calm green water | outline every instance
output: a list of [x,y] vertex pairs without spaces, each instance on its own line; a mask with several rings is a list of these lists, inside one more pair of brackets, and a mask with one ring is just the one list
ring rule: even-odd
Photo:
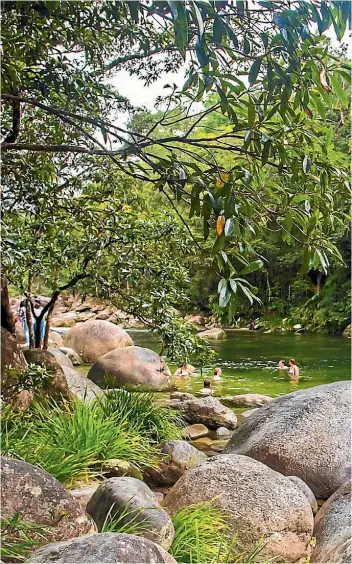
[[[223,371],[223,380],[212,384],[216,396],[253,392],[273,396],[290,393],[291,391],[350,378],[351,368],[350,357],[351,343],[349,339],[338,337],[314,334],[263,334],[252,331],[228,331],[228,339],[224,341],[214,341],[212,345],[219,357],[216,365],[221,367]],[[288,374],[284,371],[279,371],[276,367],[278,360],[283,359],[288,363],[288,358],[294,358],[300,368],[300,378],[298,384],[290,383]],[[207,374],[205,370],[203,374],[177,380],[176,384],[179,389],[193,393],[203,387],[203,381]],[[147,347],[159,352],[159,346],[148,331],[136,330],[129,332],[136,345]],[[170,365],[170,369],[174,372],[175,366]]]

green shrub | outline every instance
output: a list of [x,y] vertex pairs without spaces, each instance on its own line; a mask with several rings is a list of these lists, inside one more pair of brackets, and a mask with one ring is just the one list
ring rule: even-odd
[[132,392],[122,389],[115,389],[106,392],[104,396],[96,400],[99,404],[105,416],[118,416],[120,420],[137,429],[142,434],[147,436],[153,441],[158,443],[167,440],[173,440],[180,439],[184,422],[181,416],[172,410],[156,404],[154,400],[154,394],[149,392]]
[[227,518],[210,502],[196,504],[185,507],[175,513],[172,517],[175,530],[175,537],[171,547],[170,552],[177,562],[187,564],[211,564],[248,563],[252,562],[257,554],[262,550],[263,546],[259,544],[252,553],[248,554],[240,553],[236,552],[236,535],[231,536]]
[[19,514],[15,513],[11,518],[7,517],[2,517],[0,526],[1,534],[0,558],[7,562],[21,562],[25,560],[33,550],[45,542],[50,529],[49,527],[42,527],[37,524],[23,521],[19,518]]
[[38,465],[64,483],[70,484],[79,479],[88,478],[96,473],[98,465],[104,460],[111,458],[118,458],[133,462],[137,467],[157,466],[159,455],[153,443],[147,435],[140,432],[138,424],[134,425],[117,412],[108,413],[103,411],[101,402],[82,403],[78,402],[73,404],[68,402],[59,405],[52,400],[43,405],[36,401],[28,413],[21,417],[12,417],[10,412],[6,414],[3,421],[2,449],[4,454],[10,454],[27,462]]
[[54,376],[52,372],[45,367],[30,363],[26,369],[19,371],[13,368],[8,368],[6,371],[6,379],[1,388],[1,392],[4,397],[12,397],[23,390],[29,390],[35,392],[39,391],[47,386],[49,382]]

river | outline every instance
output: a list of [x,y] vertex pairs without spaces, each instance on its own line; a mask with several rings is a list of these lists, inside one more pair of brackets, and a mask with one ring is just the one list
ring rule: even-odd
[[[216,365],[221,367],[223,371],[223,380],[212,384],[216,397],[228,394],[232,395],[249,392],[275,396],[286,394],[298,389],[307,388],[340,380],[350,379],[351,367],[351,341],[345,338],[325,335],[304,333],[300,334],[281,334],[277,333],[265,334],[253,331],[239,331],[233,330],[227,332],[228,338],[223,341],[213,341],[212,346],[218,354]],[[150,332],[142,330],[128,331],[136,345],[151,348],[159,353],[159,346]],[[287,373],[276,368],[279,359],[283,359],[288,363],[288,358],[294,358],[300,368],[300,378],[298,383],[291,383]],[[202,387],[203,380],[207,375],[207,371],[203,371],[204,374],[177,380],[178,388],[188,392],[194,393]],[[171,370],[175,369],[175,365],[170,365]]]

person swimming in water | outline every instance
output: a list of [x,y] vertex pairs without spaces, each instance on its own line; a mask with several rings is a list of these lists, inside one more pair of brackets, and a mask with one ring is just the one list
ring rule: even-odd
[[214,367],[213,380],[214,381],[221,381],[222,379],[222,372],[221,368],[217,367],[215,369]]
[[213,395],[214,391],[211,388],[211,384],[210,380],[205,380],[203,384],[204,388],[199,391],[199,394],[206,396],[211,395]]
[[300,372],[295,360],[294,359],[290,359],[289,362],[289,374],[292,379],[298,379],[299,377]]
[[176,371],[175,370],[174,376],[188,376],[196,371],[195,367],[186,363],[182,363]]
[[280,360],[278,363],[278,369],[283,370],[288,370],[289,366],[288,368],[285,364],[285,361],[284,360]]

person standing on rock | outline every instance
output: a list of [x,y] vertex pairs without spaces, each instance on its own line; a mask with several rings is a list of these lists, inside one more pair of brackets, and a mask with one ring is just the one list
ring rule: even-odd
[[26,309],[26,300],[24,299],[20,301],[19,312],[19,320],[24,330],[26,342],[27,345],[29,345],[29,330],[27,322]]

